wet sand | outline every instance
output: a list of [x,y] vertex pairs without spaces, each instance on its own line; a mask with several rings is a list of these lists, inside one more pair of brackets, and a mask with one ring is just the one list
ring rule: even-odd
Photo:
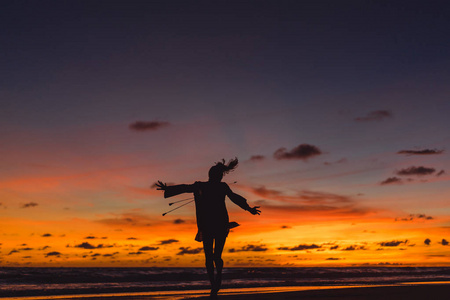
[[[403,299],[407,300],[440,299],[446,299],[450,293],[450,284],[446,283],[429,283],[425,284],[412,283],[408,284],[388,285],[381,286],[335,287],[286,287],[237,289],[225,289],[220,291],[217,299],[230,300],[237,300],[241,299],[250,300],[267,300],[278,299],[289,300],[293,299],[312,300],[373,300],[377,299],[388,300],[396,300]],[[107,300],[123,300],[127,299],[134,300],[157,300],[201,299],[209,299],[209,294],[207,290],[196,290],[190,291],[151,292],[147,293],[130,293],[90,295],[43,296],[39,297],[1,298],[6,300],[19,299],[32,299],[36,300],[59,299]]]

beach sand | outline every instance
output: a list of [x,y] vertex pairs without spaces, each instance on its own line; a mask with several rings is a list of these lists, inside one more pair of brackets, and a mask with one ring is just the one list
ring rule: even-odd
[[[278,299],[289,300],[293,299],[312,300],[373,300],[377,299],[386,300],[399,300],[447,299],[450,294],[450,284],[438,283],[431,283],[424,284],[413,283],[409,284],[403,284],[379,286],[339,287],[292,287],[260,288],[238,289],[225,289],[219,292],[217,299],[228,300],[269,300]],[[20,299],[62,299],[105,300],[156,300],[205,299],[209,299],[208,291],[204,290],[199,290],[195,291],[158,292],[144,293],[127,293],[115,294],[64,296],[22,297],[20,298],[0,298],[5,300]]]
[[[397,300],[402,299],[414,300],[435,299],[447,299],[450,294],[450,285],[439,285],[415,285],[393,286],[367,287],[344,288],[332,289],[311,290],[291,292],[280,292],[257,294],[225,295],[218,297],[218,299],[229,300],[242,299],[251,300],[256,299],[261,300],[278,299],[289,300],[293,299],[312,300],[363,300],[361,299],[373,300],[377,299],[388,300],[393,299]],[[206,296],[204,299],[208,299]]]

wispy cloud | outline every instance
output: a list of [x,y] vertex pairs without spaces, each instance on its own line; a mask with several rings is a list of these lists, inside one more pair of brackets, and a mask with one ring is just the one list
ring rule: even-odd
[[274,152],[274,158],[278,160],[289,159],[295,159],[306,160],[315,156],[322,154],[322,151],[316,146],[308,144],[300,144],[300,145],[294,148],[289,151],[288,152],[286,148],[280,148]]
[[21,206],[21,208],[27,208],[34,207],[38,206],[38,203],[34,202],[28,202],[30,203],[26,203]]
[[99,244],[96,246],[93,245],[87,242],[84,242],[80,244],[74,246],[75,248],[90,249],[110,248],[112,247],[114,246],[110,245]]
[[432,155],[441,154],[445,151],[444,150],[432,149],[425,149],[421,150],[401,150],[397,152],[397,154],[416,155]]
[[159,247],[145,246],[143,247],[142,247],[138,250],[141,251],[155,251],[159,249]]
[[279,190],[269,189],[263,186],[256,188],[247,188],[257,196],[272,200],[271,202],[263,200],[260,200],[258,204],[263,206],[265,210],[284,212],[313,212],[319,215],[325,215],[329,216],[333,214],[337,216],[358,216],[365,215],[371,212],[375,212],[376,210],[362,207],[353,197],[326,192],[302,190],[293,195],[287,195]]
[[281,247],[277,248],[278,250],[293,251],[301,251],[305,250],[318,249],[322,247],[321,245],[311,244],[300,244],[300,245],[292,247]]
[[142,214],[135,212],[126,212],[121,214],[110,214],[114,217],[110,218],[106,218],[97,220],[97,222],[108,225],[113,226],[124,226],[143,227],[147,227],[151,225],[155,220],[150,215]]
[[377,243],[381,246],[386,247],[396,247],[402,244],[407,244],[408,242],[407,238],[406,240],[402,241],[400,240],[396,240],[384,242],[381,242]]
[[16,249],[11,250],[8,254],[9,255],[11,255],[15,253],[17,253],[21,252]]
[[402,184],[403,182],[401,178],[397,177],[393,176],[395,177],[390,177],[380,183],[381,185],[398,184]]
[[395,221],[412,221],[418,219],[427,220],[431,220],[435,219],[431,216],[428,216],[424,214],[411,214],[407,217],[399,218],[395,218]]
[[363,117],[359,117],[355,118],[355,121],[361,122],[372,121],[380,121],[389,118],[393,117],[393,114],[388,110],[376,110],[378,111],[374,111],[367,113],[367,115]]
[[137,121],[129,125],[129,128],[132,130],[140,132],[147,131],[153,131],[169,125],[170,124],[169,122],[153,121]]
[[268,250],[268,249],[264,244],[258,245],[249,244],[247,245],[242,247],[238,249],[233,248],[229,249],[230,254],[231,253],[238,252],[250,251],[259,252],[263,252]]
[[203,249],[201,248],[196,248],[192,249],[189,247],[180,247],[179,250],[182,250],[176,254],[178,255],[193,254],[197,254],[201,252],[202,252]]
[[411,167],[403,169],[400,170],[395,173],[398,175],[405,176],[414,175],[421,176],[425,175],[429,175],[435,172],[436,170],[433,168],[426,167],[422,166],[417,167],[415,166],[411,166]]
[[180,241],[176,239],[166,239],[168,240],[163,240],[159,242],[159,245],[165,245],[174,243],[178,243]]
[[342,251],[351,251],[362,250],[366,250],[368,249],[364,246],[358,245],[349,245],[351,246],[347,246],[347,247],[342,249]]
[[56,251],[52,252],[50,252],[46,253],[45,257],[53,256],[60,257],[61,253]]
[[265,156],[261,155],[255,155],[251,156],[249,160],[252,161],[260,161],[265,160]]

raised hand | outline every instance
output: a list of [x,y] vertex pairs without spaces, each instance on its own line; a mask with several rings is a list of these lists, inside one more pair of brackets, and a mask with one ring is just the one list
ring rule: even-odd
[[256,206],[254,207],[249,209],[249,212],[254,215],[260,215],[261,212],[258,208],[261,206]]
[[157,190],[163,190],[165,191],[167,187],[168,186],[164,183],[160,181],[158,181],[158,182],[154,184],[157,186]]

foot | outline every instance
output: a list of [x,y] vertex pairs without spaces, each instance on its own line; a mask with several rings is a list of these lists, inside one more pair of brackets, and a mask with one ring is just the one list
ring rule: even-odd
[[218,289],[215,287],[214,286],[211,290],[210,295],[210,299],[217,299]]

